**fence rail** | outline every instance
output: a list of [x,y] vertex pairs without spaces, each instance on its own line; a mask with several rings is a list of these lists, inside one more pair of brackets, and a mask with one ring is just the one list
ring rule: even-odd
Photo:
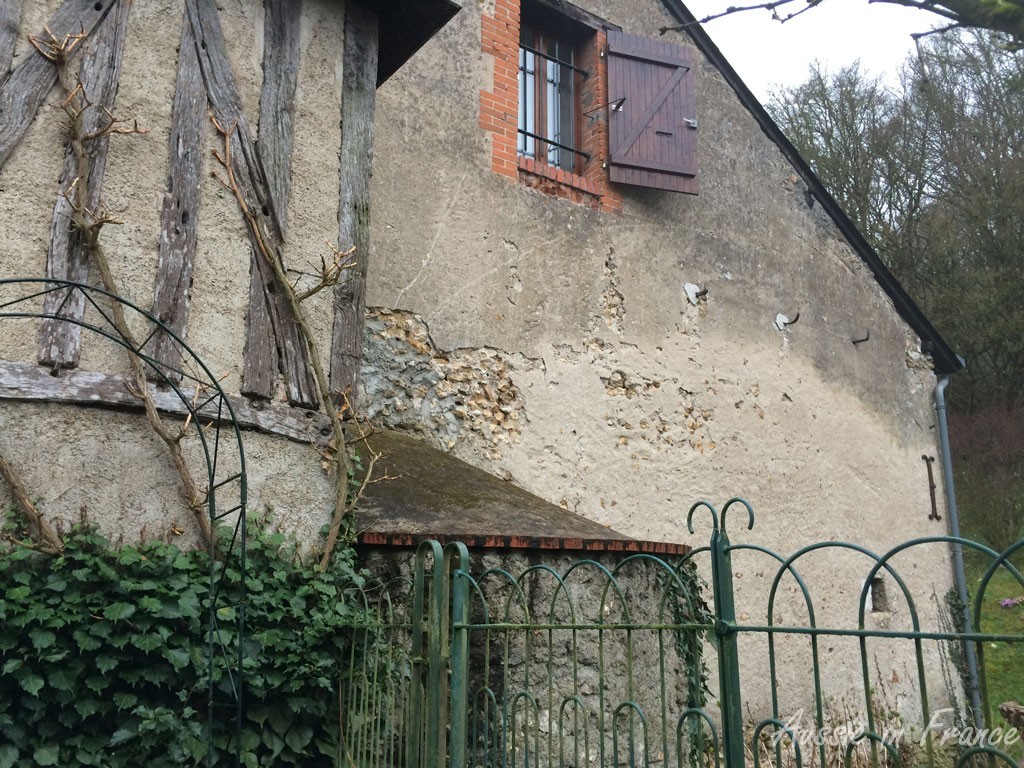
[[[1003,554],[966,540],[934,536],[907,542],[882,554],[845,542],[821,542],[785,557],[757,545],[731,543],[723,522],[732,507],[742,508],[752,529],[754,513],[742,500],[731,500],[720,514],[706,502],[694,506],[689,517],[711,512],[711,543],[673,561],[645,555],[575,559],[565,552],[541,563],[524,553],[471,555],[463,545],[426,542],[417,552],[403,607],[389,604],[353,662],[348,747],[351,765],[427,768],[535,768],[741,766],[1016,766],[1021,747],[1000,717],[985,662],[993,654],[1017,653],[1016,663],[1024,666],[1024,628],[986,632],[984,606],[992,603],[988,588],[996,577],[1024,589],[1022,541]],[[925,566],[956,542],[989,559],[969,607],[974,631],[961,631],[963,612],[945,607],[945,595],[926,591],[949,577]],[[980,712],[971,712],[959,666],[966,643],[973,644],[980,662]],[[815,590],[815,577],[835,572],[852,573],[859,562],[861,581]],[[736,581],[734,571],[756,562],[761,577]],[[371,673],[356,669],[359,656],[388,669]]]

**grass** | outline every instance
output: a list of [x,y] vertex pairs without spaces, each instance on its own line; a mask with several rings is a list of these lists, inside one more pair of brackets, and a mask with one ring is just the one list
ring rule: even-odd
[[[988,642],[983,647],[983,661],[989,701],[993,714],[992,726],[1006,728],[1007,724],[998,711],[998,704],[1008,701],[1024,701],[1024,643]],[[1024,637],[1024,605],[1004,609],[999,603],[1003,600],[1024,596],[1024,587],[1007,569],[1000,569],[988,584],[981,608],[981,620],[979,630],[987,634],[1016,634]],[[972,562],[968,577],[972,593],[979,587],[984,568]],[[1024,567],[1024,558],[1015,558],[1018,568]]]

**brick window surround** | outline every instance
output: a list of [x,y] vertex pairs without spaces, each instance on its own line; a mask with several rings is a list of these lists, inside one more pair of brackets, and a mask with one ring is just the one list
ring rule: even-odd
[[609,181],[606,165],[608,154],[607,106],[601,102],[607,92],[607,62],[600,54],[606,44],[606,32],[600,29],[576,46],[577,66],[588,71],[590,76],[581,79],[579,94],[579,148],[590,155],[576,174],[517,154],[519,95],[518,84],[521,0],[494,0],[493,16],[484,11],[482,18],[482,50],[493,58],[493,89],[480,91],[480,125],[491,137],[492,169],[495,173],[554,196],[603,211],[622,211],[621,193]]

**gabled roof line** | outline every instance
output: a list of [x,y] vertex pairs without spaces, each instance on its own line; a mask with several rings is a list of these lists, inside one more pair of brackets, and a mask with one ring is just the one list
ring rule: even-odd
[[678,21],[686,26],[686,31],[700,50],[719,71],[758,123],[764,133],[776,144],[804,181],[813,197],[822,207],[873,274],[877,282],[893,303],[897,312],[921,339],[923,351],[931,355],[935,374],[941,375],[951,374],[963,369],[965,364],[938,332],[881,259],[877,253],[775,122],[745,84],[693,15],[680,0],[661,0],[668,12]]

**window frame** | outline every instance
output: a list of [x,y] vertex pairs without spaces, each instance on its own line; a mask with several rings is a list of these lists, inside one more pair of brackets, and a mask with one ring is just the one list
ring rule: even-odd
[[[580,174],[591,154],[582,150],[581,101],[582,81],[591,74],[577,65],[577,42],[542,23],[525,19],[521,21],[518,56],[519,112],[517,122],[516,152],[518,156],[532,159],[535,163],[561,169],[573,174]],[[567,76],[569,80],[567,99],[558,92]],[[570,123],[569,142],[565,141],[565,121]]]

